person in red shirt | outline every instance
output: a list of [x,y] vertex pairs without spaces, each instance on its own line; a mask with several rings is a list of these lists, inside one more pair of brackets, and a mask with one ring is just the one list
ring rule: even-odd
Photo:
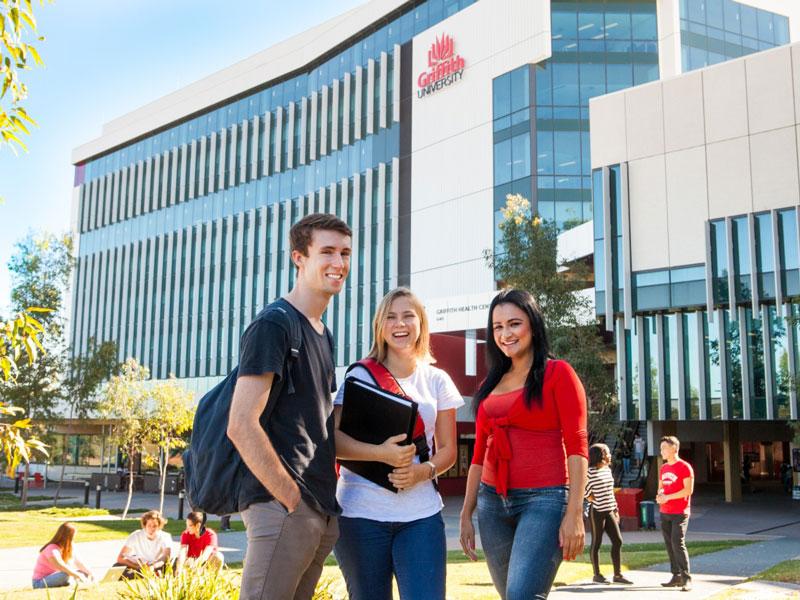
[[203,512],[196,511],[188,514],[186,520],[186,529],[181,535],[180,543],[181,545],[175,568],[178,573],[184,566],[197,568],[204,564],[216,569],[221,568],[224,563],[224,556],[218,549],[217,535],[212,529],[205,527],[205,516]]
[[660,507],[662,532],[671,564],[672,577],[670,581],[661,585],[665,587],[681,587],[683,591],[689,591],[691,587],[691,579],[689,571],[689,560],[685,539],[690,513],[691,497],[694,486],[694,476],[692,466],[678,456],[680,442],[675,436],[665,436],[660,439],[660,452],[664,463],[660,470],[660,484],[656,500]]
[[500,292],[490,304],[486,347],[487,375],[475,395],[473,406],[476,412],[476,438],[473,462],[469,470],[460,523],[460,541],[465,554],[475,561],[475,532],[471,518],[477,506],[479,530],[487,564],[495,586],[503,600],[546,598],[562,559],[572,560],[582,553],[585,540],[582,506],[588,466],[587,409],[584,389],[576,373],[566,361],[552,359],[542,312],[531,294],[522,290],[507,289]]

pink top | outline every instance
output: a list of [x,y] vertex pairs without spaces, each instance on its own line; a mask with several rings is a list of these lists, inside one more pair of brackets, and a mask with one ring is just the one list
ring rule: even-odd
[[43,578],[58,571],[59,570],[52,567],[49,558],[50,560],[57,551],[60,555],[61,549],[57,544],[48,544],[39,554],[34,569],[32,579],[34,580],[38,580]]

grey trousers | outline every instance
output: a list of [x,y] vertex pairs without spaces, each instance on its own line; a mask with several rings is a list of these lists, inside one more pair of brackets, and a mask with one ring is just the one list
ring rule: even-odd
[[302,500],[295,511],[289,514],[281,504],[274,501],[250,505],[242,514],[246,529],[248,543],[244,564],[240,600],[308,600],[312,598],[326,558],[331,551],[339,535],[337,518],[323,515],[310,507]]
[[687,549],[685,543],[685,538],[689,520],[689,516],[684,514],[669,514],[661,513],[661,527],[663,536],[668,554],[673,575],[689,576],[689,558]]

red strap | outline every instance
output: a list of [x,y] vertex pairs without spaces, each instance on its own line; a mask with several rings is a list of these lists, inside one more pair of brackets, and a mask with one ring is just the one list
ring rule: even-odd
[[[372,376],[379,387],[385,390],[410,399],[404,391],[397,380],[385,366],[374,358],[368,357],[356,362],[366,369]],[[418,412],[413,433],[414,438],[425,435],[425,426],[421,416]]]

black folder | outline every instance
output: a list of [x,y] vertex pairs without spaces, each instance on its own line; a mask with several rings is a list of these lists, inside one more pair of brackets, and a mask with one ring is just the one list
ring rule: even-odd
[[[339,427],[342,432],[359,441],[372,444],[382,444],[387,438],[403,433],[407,434],[407,443],[411,444],[418,410],[416,402],[363,381],[350,377],[345,380],[342,414]],[[386,463],[373,461],[340,460],[340,464],[355,473],[395,493],[399,492],[388,479],[388,475],[395,468]]]

